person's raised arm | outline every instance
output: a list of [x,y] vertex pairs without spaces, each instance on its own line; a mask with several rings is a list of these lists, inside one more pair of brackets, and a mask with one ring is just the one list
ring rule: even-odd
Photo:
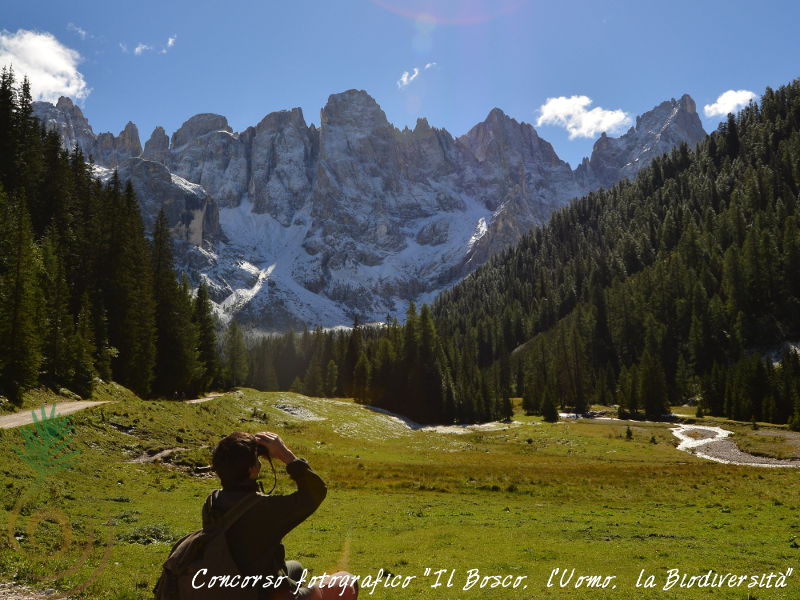
[[264,432],[256,434],[257,442],[266,448],[270,457],[280,460],[286,464],[286,470],[297,486],[297,491],[287,496],[276,496],[272,499],[280,505],[276,509],[285,517],[284,521],[283,534],[287,533],[314,512],[324,499],[327,493],[327,488],[323,480],[315,473],[304,459],[296,457],[294,453],[288,448],[278,435],[270,432]]

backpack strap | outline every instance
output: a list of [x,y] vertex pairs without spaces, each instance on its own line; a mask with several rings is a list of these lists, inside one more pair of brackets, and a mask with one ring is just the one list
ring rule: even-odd
[[257,493],[252,493],[244,497],[225,513],[218,523],[212,530],[216,534],[224,533],[230,527],[259,501],[260,495]]

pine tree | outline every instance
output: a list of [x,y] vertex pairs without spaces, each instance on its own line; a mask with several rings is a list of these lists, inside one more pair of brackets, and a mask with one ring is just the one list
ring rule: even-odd
[[371,366],[367,355],[362,351],[359,355],[358,359],[355,365],[352,381],[353,396],[356,401],[360,403],[367,403],[369,400],[369,390],[371,374]]
[[332,359],[327,363],[325,382],[325,397],[335,397],[337,394],[338,368],[336,362]]
[[559,419],[559,415],[554,393],[552,389],[548,387],[546,387],[542,396],[542,400],[540,406],[540,411],[545,422],[556,423]]
[[[179,284],[175,275],[171,238],[165,213],[161,210],[154,228],[151,257],[154,286],[156,337],[156,363],[153,385],[153,393],[169,398],[181,397],[191,390],[203,373],[198,354],[198,331],[192,320],[192,308],[187,284]],[[243,384],[244,376],[239,381],[238,385]]]
[[48,291],[44,298],[43,327],[43,361],[42,368],[44,377],[51,387],[57,388],[66,385],[66,381],[71,378],[71,352],[70,341],[73,335],[74,326],[69,308],[69,292],[64,268],[57,242],[57,234],[51,230],[49,234],[43,241],[41,249],[42,259],[41,288]]
[[202,367],[202,372],[197,379],[198,383],[198,394],[203,394],[212,386],[218,377],[219,361],[214,319],[207,286],[203,281],[198,288],[193,310],[192,320],[198,335],[197,347],[199,360]]
[[70,379],[66,382],[70,390],[84,398],[91,396],[97,374],[94,364],[94,357],[96,349],[93,337],[91,307],[88,295],[84,293],[75,324],[74,333],[70,343],[73,366]]
[[119,180],[115,173],[105,193],[106,198],[108,230],[104,240],[103,256],[106,263],[99,267],[106,281],[102,284],[106,292],[103,304],[107,312],[109,353],[112,357],[112,370],[114,379],[144,397],[150,396],[156,361],[155,301],[153,294],[152,259],[146,241],[137,202],[131,186],[126,186],[125,195],[121,192]]
[[244,336],[238,324],[233,320],[228,328],[225,344],[224,358],[227,383],[232,387],[237,387],[242,385],[246,379],[248,372],[247,349]]
[[316,397],[324,396],[324,384],[321,360],[320,356],[315,354],[310,363],[303,381],[303,387],[305,395]]

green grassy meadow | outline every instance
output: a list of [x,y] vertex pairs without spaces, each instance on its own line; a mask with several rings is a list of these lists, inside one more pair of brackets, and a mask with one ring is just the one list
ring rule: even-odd
[[[81,451],[79,459],[70,469],[37,484],[36,474],[11,448],[24,445],[21,430],[0,430],[0,580],[71,592],[75,597],[117,600],[148,598],[171,541],[200,526],[200,507],[218,481],[209,473],[195,473],[194,467],[207,465],[216,440],[233,430],[275,431],[327,481],[330,493],[318,511],[284,540],[288,558],[298,558],[317,574],[337,568],[374,577],[381,568],[394,575],[415,576],[406,589],[377,586],[372,597],[413,599],[418,598],[800,598],[800,474],[797,470],[730,466],[709,462],[678,451],[668,424],[630,423],[634,439],[626,440],[627,423],[595,420],[544,424],[518,413],[519,426],[462,434],[417,431],[351,402],[316,399],[289,393],[234,392],[202,404],[142,401],[115,386],[102,386],[97,399],[120,398],[117,402],[70,415],[75,437],[68,448]],[[795,569],[782,589],[662,589],[669,568],[699,576],[710,570],[743,576],[788,570]],[[727,423],[741,447],[764,455],[798,456],[797,436],[783,429]],[[471,568],[484,575],[525,576],[526,589],[462,589]],[[574,587],[579,575],[614,575],[616,588]],[[576,569],[570,587],[546,587],[552,569]],[[455,570],[452,587],[432,587],[437,578],[424,571]],[[634,586],[641,569],[656,576],[657,587],[648,590]],[[131,460],[180,447],[160,462],[135,462]],[[291,492],[291,481],[280,467],[276,492]],[[275,407],[281,403],[321,420],[307,420]],[[268,464],[261,475],[266,490],[273,484]]]

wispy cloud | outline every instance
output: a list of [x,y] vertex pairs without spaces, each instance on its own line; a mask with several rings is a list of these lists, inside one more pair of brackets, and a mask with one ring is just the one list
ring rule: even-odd
[[725,116],[729,113],[734,113],[748,104],[749,102],[757,97],[754,92],[747,90],[728,90],[720,95],[715,103],[704,106],[704,113],[706,117],[721,116]]
[[580,137],[591,138],[603,132],[615,133],[632,123],[630,116],[622,110],[608,110],[600,107],[588,108],[592,103],[591,97],[574,95],[570,97],[563,97],[549,98],[539,109],[540,115],[537,121],[537,127],[545,124],[565,127],[569,134],[569,139],[574,139]]
[[128,53],[129,51],[127,45],[124,43],[120,42],[119,44],[120,50],[124,53]]
[[415,66],[410,74],[408,71],[403,72],[399,80],[396,82],[399,89],[402,89],[406,87],[418,77],[420,70]]
[[35,99],[54,102],[61,96],[69,96],[76,100],[81,100],[87,97],[91,91],[78,67],[82,59],[78,52],[60,43],[52,34],[45,32],[37,32],[21,29],[14,33],[0,29],[0,66],[12,66],[18,77],[26,76],[30,79],[32,94]]
[[172,35],[174,36],[171,36],[167,39],[166,46],[161,49],[160,52],[162,54],[166,54],[169,50],[169,49],[173,48],[175,44],[177,39],[177,35]]
[[84,41],[87,37],[92,37],[86,30],[78,26],[71,22],[67,23],[67,30],[72,32],[79,36]]
[[428,70],[437,66],[437,62],[430,62],[425,64],[423,68],[413,67],[411,71],[404,71],[399,79],[396,83],[399,89],[403,89],[413,82],[420,75],[423,70]]
[[[142,42],[135,46],[133,52],[135,56],[140,56],[147,52],[155,51],[159,54],[165,54],[176,45],[177,35],[168,36],[166,43],[159,48],[157,45],[153,45]],[[120,47],[124,53],[128,51],[126,44],[121,43],[120,42]]]

